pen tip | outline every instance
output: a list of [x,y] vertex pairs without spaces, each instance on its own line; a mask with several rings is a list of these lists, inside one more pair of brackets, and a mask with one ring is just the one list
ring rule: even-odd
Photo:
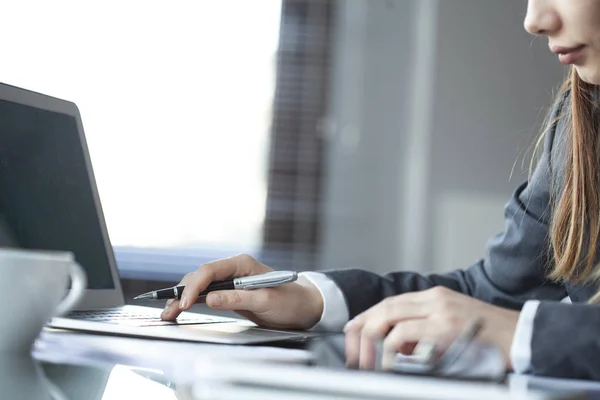
[[138,300],[155,299],[152,292],[148,292],[150,293],[144,293],[137,296],[132,299],[134,300]]

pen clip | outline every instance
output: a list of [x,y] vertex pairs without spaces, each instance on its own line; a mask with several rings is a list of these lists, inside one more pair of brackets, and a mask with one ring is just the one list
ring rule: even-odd
[[249,276],[241,278],[236,278],[234,281],[234,285],[236,289],[248,290],[262,288],[275,287],[287,283],[294,282],[297,278],[297,272],[281,271],[275,271],[269,273]]

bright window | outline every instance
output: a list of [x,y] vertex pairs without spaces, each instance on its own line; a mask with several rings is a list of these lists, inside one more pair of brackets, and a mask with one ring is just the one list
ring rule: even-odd
[[212,248],[251,252],[260,247],[266,197],[266,163],[275,81],[275,66],[281,6],[277,0],[153,1],[20,1],[0,3],[0,27],[1,47],[0,81],[74,101],[80,109],[111,239],[114,246]]

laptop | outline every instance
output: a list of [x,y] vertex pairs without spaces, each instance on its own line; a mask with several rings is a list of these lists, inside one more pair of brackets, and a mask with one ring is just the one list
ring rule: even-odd
[[176,322],[160,321],[160,309],[126,305],[96,186],[79,111],[75,103],[0,83],[0,247],[71,251],[88,275],[88,287],[84,297],[75,311],[66,317],[52,319],[48,325],[56,328],[130,336],[230,344],[252,344],[304,339],[316,335],[310,332],[273,330],[260,328],[248,321],[187,312],[182,313]]

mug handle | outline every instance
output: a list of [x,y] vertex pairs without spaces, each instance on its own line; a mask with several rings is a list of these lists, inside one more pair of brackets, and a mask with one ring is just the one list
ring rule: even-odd
[[69,266],[69,271],[71,279],[71,288],[68,295],[66,296],[58,306],[55,312],[55,317],[59,317],[64,315],[74,308],[84,295],[87,284],[87,278],[85,273],[82,268],[77,262],[73,261]]

